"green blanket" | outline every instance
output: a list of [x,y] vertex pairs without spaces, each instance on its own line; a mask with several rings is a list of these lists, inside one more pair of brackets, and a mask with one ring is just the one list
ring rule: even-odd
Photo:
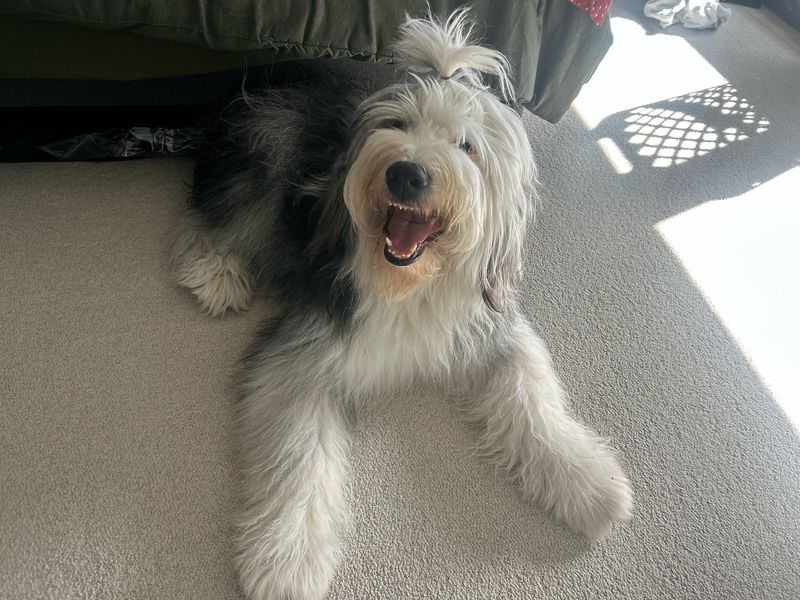
[[[170,2],[155,0],[122,0],[115,2],[96,2],[85,0],[0,0],[0,13],[35,21],[48,21],[81,26],[88,36],[125,38],[133,36],[190,47],[203,53],[191,68],[185,61],[180,68],[168,69],[170,62],[187,53],[163,51],[161,60],[170,75],[198,73],[248,60],[248,64],[277,60],[327,57],[338,58],[349,57],[391,62],[390,46],[405,15],[422,15],[427,7],[425,0],[386,1],[374,0],[187,0]],[[518,100],[536,114],[550,121],[558,121],[592,73],[612,41],[607,24],[598,29],[585,14],[565,0],[475,0],[471,5],[483,41],[505,53],[513,67]],[[110,79],[143,78],[148,75],[147,62],[153,75],[163,75],[151,58],[137,68],[121,65],[105,74]],[[37,53],[27,52],[22,63],[16,60],[14,76],[38,76]],[[429,0],[433,14],[445,15],[464,2],[449,0]],[[80,69],[71,70],[69,77],[81,77]],[[20,72],[20,64],[27,65],[29,72]],[[26,34],[27,43],[38,43]],[[4,72],[0,57],[0,76]],[[18,25],[11,30],[22,31]]]

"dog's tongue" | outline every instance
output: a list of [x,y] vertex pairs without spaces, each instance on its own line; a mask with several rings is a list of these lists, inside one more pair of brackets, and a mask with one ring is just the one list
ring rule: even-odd
[[413,253],[417,246],[438,230],[440,225],[437,219],[433,218],[427,221],[419,221],[419,216],[412,214],[406,214],[402,211],[397,211],[389,217],[386,227],[387,236],[391,242],[391,249],[394,254],[405,255]]

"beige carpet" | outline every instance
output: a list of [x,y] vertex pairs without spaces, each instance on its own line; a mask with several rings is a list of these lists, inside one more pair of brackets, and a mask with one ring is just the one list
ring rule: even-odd
[[[635,519],[592,546],[527,504],[474,455],[475,437],[442,399],[428,393],[385,399],[365,413],[357,429],[352,482],[354,521],[330,600],[423,598],[674,599],[790,599],[800,597],[800,440],[791,422],[793,381],[780,364],[800,364],[793,342],[770,363],[762,352],[767,333],[779,342],[797,329],[796,263],[797,211],[781,203],[797,197],[800,150],[800,37],[759,13],[735,7],[733,21],[714,34],[643,30],[621,6],[613,22],[618,43],[571,114],[556,127],[529,120],[532,141],[540,158],[544,200],[529,249],[525,304],[553,352],[576,412],[620,448],[636,493]],[[191,163],[172,159],[102,164],[0,165],[0,596],[4,599],[238,599],[226,525],[233,508],[231,372],[257,321],[257,314],[209,320],[168,280],[164,259],[166,234],[183,200]],[[672,106],[718,136],[705,149],[682,142],[660,155],[626,128],[642,115]],[[794,265],[779,276],[743,259],[768,251]],[[726,82],[737,90],[738,113],[702,99],[732,96]],[[729,207],[751,210],[730,236]],[[753,290],[773,294],[765,306],[761,294],[737,314],[735,309]],[[762,346],[735,317],[750,316]],[[768,239],[749,235],[765,224],[772,226]],[[732,118],[739,133],[722,146]],[[735,256],[733,269],[714,267]],[[751,105],[760,118],[745,123]]]

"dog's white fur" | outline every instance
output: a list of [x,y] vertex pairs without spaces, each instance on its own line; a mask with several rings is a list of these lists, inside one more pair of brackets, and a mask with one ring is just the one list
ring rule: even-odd
[[[353,278],[359,299],[351,325],[343,335],[326,315],[313,311],[293,321],[289,331],[278,328],[280,340],[260,347],[249,361],[238,420],[241,448],[243,507],[237,526],[237,565],[243,590],[253,600],[322,599],[340,556],[339,536],[347,517],[344,487],[347,475],[350,411],[370,397],[412,382],[427,381],[443,385],[457,397],[466,415],[484,428],[480,447],[500,468],[517,478],[523,493],[577,531],[592,537],[606,535],[614,522],[628,519],[633,501],[628,482],[610,448],[569,415],[546,348],[521,315],[512,288],[531,212],[535,174],[532,152],[518,116],[482,85],[482,73],[493,75],[506,95],[512,94],[504,58],[495,51],[470,44],[466,13],[461,11],[442,24],[431,19],[407,21],[398,48],[399,57],[415,72],[413,88],[390,95],[378,94],[362,103],[359,119],[370,125],[398,116],[413,125],[401,130],[367,126],[349,161],[342,195],[353,224],[352,247],[338,276]],[[414,265],[396,268],[383,258],[382,222],[388,200],[384,182],[387,165],[404,160],[422,162],[433,174],[433,189],[423,202],[447,218],[447,228]],[[251,293],[250,275],[239,257],[196,223],[186,227],[175,248],[177,276],[211,314],[247,306]],[[472,147],[467,153],[458,146],[466,138]]]

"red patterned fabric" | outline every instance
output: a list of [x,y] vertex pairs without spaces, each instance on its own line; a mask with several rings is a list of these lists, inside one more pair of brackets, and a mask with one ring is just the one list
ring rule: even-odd
[[612,3],[612,0],[569,0],[570,2],[588,13],[591,19],[598,27],[602,26]]

